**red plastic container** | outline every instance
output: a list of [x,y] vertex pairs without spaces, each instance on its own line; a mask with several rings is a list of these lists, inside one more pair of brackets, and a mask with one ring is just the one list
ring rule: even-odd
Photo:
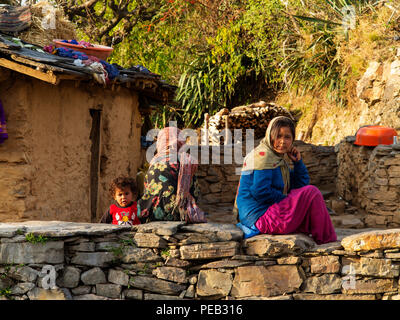
[[356,135],[356,139],[354,144],[358,145],[367,146],[376,146],[380,144],[386,145],[390,145],[394,143],[394,138],[397,134],[396,130],[392,128],[381,126],[376,126],[370,125],[372,126],[366,126],[362,127],[357,131]]
[[69,43],[62,42],[62,40],[58,39],[54,39],[53,42],[54,43],[56,47],[64,47],[72,49],[76,51],[79,51],[84,53],[88,55],[94,56],[102,60],[106,60],[111,54],[114,48],[110,47],[101,45],[92,45],[95,47],[85,47],[81,45],[77,45]]

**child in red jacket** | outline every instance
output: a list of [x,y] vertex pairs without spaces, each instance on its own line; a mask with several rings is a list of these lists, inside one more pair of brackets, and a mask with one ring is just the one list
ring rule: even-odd
[[121,176],[115,179],[114,179],[110,186],[109,192],[116,202],[115,204],[112,204],[108,210],[103,216],[100,222],[103,223],[110,223],[118,225],[132,225],[141,224],[137,216],[137,201],[136,203],[137,192],[136,181],[131,178]]

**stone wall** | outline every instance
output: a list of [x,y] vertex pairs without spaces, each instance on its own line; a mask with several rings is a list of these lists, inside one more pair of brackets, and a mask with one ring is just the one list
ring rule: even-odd
[[358,212],[362,214],[365,226],[370,227],[398,227],[400,223],[400,145],[382,145],[375,147],[358,146],[353,144],[355,137],[349,136],[339,144],[338,161],[340,164],[338,171],[337,184],[337,192],[344,200],[359,208]]
[[111,200],[108,194],[108,188],[112,179],[121,174],[130,174],[134,176],[141,163],[140,133],[141,121],[137,93],[124,88],[119,90],[71,81],[63,81],[57,86],[24,76],[12,72],[8,81],[0,82],[0,97],[5,109],[9,139],[0,145],[0,221],[53,220],[91,222],[91,166],[92,154],[91,147],[92,119],[89,110],[93,109],[101,111],[100,129],[100,148],[99,153],[97,221],[106,210]]
[[[210,146],[208,149],[208,164],[204,164],[200,163],[197,173],[201,195],[199,203],[202,208],[211,215],[209,220],[213,222],[236,223],[236,217],[232,215],[232,209],[240,178],[240,174],[242,159],[236,159],[232,156],[234,151],[225,151],[224,146]],[[317,146],[299,141],[295,141],[295,145],[302,154],[303,160],[308,169],[310,177],[310,183],[317,186],[321,191],[325,190],[335,194],[337,167],[337,163],[335,149],[334,147]],[[243,157],[247,154],[244,146],[242,152]],[[225,155],[228,163],[224,165],[224,159]],[[257,147],[259,140],[254,143]],[[199,152],[200,157],[202,152]]]
[[[399,299],[400,229],[378,230],[337,230],[338,242],[317,246],[312,239],[302,234],[284,235],[260,235],[243,241],[241,230],[230,224],[208,224],[187,225],[181,222],[155,222],[130,228],[110,225],[66,222],[32,222],[0,224],[0,299],[30,300],[61,299],[87,300],[128,299],[146,300],[177,299],[226,299],[230,300],[247,299],[299,300],[316,299],[359,299],[364,300]],[[52,283],[51,272],[55,272]]]

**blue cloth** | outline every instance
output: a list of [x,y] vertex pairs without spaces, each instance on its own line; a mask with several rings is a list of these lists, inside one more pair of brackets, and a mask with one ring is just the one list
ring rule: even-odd
[[75,59],[86,60],[88,59],[88,57],[85,53],[78,51],[73,50],[68,48],[62,47],[55,49],[55,54],[56,54],[62,57],[67,57]]
[[100,62],[103,66],[107,72],[108,73],[108,77],[111,81],[112,80],[117,77],[120,73],[120,72],[116,66],[110,64],[103,60],[100,60]]
[[[287,196],[283,194],[284,184],[280,167],[276,167],[278,168],[272,169],[245,171],[241,175],[237,199],[237,205],[239,213],[239,219],[242,224],[249,228],[251,228],[256,222],[267,210],[272,204],[279,202]],[[300,161],[294,163],[294,169],[290,171],[290,190],[299,188],[308,185],[310,180],[307,169],[301,159]]]
[[238,227],[242,230],[244,234],[244,239],[249,238],[257,235],[261,233],[260,232],[253,224],[251,227],[248,227],[244,225],[239,222],[235,225]]

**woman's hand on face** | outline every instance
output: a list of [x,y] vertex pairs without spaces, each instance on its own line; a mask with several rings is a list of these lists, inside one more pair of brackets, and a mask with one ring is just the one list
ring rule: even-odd
[[300,160],[301,159],[301,155],[299,151],[296,149],[298,148],[292,147],[291,152],[290,150],[287,154],[290,159],[294,162],[296,162]]

